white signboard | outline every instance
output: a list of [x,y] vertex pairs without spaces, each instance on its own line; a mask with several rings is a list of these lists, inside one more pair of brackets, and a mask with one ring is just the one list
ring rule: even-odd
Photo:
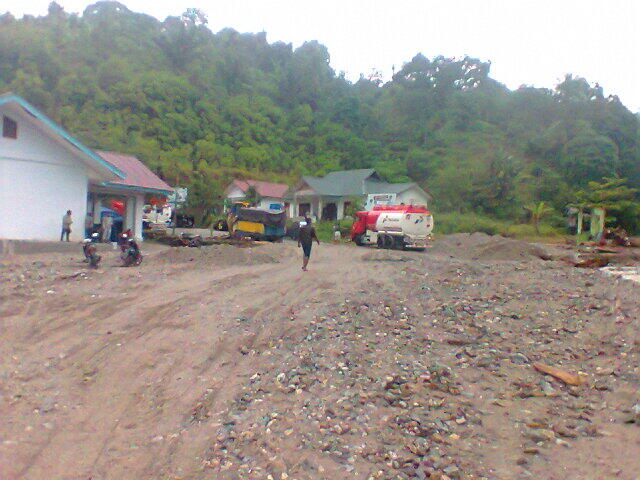
[[172,193],[167,198],[167,202],[173,205],[181,205],[186,203],[188,195],[188,188],[176,187]]
[[391,205],[395,204],[396,200],[396,194],[394,193],[392,194],[369,194],[366,201],[365,206],[365,210],[369,211],[373,210],[373,207],[377,205]]

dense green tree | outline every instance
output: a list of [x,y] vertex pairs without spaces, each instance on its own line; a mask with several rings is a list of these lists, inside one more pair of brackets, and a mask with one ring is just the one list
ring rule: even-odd
[[70,14],[53,1],[45,17],[0,15],[0,90],[19,93],[92,147],[134,153],[171,184],[190,187],[193,207],[206,209],[219,202],[224,188],[232,178],[255,178],[294,184],[302,174],[318,175],[345,168],[376,168],[383,177],[393,181],[414,181],[433,192],[435,209],[521,218],[524,205],[544,203],[559,211],[590,181],[601,182],[603,177],[623,176],[633,188],[640,187],[640,120],[614,96],[605,97],[601,87],[575,75],[567,75],[554,90],[523,86],[513,92],[490,77],[490,63],[469,57],[458,58],[414,56],[386,82],[374,71],[353,84],[331,69],[329,50],[314,40],[294,49],[291,44],[267,42],[266,33],[242,34],[227,28],[215,34],[208,29],[206,12],[193,8],[163,21],[132,11],[120,2],[104,1],[88,6],[81,16]]
[[246,191],[245,194],[245,201],[249,203],[250,206],[254,206],[258,204],[261,200],[262,198],[260,194],[258,192],[255,186],[249,186]]
[[618,149],[614,142],[608,137],[589,132],[585,132],[567,142],[563,147],[562,158],[562,168],[566,178],[571,182],[576,185],[584,181],[594,181],[606,176],[616,175],[618,162]]

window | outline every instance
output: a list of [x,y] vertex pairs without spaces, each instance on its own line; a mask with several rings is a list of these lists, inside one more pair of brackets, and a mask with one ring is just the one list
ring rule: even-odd
[[13,120],[7,116],[3,116],[3,137],[7,138],[16,139],[17,137],[17,123]]

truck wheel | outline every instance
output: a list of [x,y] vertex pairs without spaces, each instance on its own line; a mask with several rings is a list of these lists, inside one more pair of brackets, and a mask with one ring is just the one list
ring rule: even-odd
[[389,249],[393,249],[395,241],[393,236],[387,235],[385,235],[383,239],[384,247],[384,248]]

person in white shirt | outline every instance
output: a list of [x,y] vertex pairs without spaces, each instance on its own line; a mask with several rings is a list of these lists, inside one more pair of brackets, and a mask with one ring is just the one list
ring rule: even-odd
[[110,242],[111,240],[111,235],[113,222],[113,218],[108,214],[107,214],[103,216],[102,221],[103,234],[102,237],[103,242]]
[[69,242],[69,238],[71,231],[71,226],[73,222],[72,217],[72,211],[68,209],[66,213],[63,217],[62,222],[62,228],[61,232],[60,241],[64,241],[63,240],[66,235],[66,241]]

